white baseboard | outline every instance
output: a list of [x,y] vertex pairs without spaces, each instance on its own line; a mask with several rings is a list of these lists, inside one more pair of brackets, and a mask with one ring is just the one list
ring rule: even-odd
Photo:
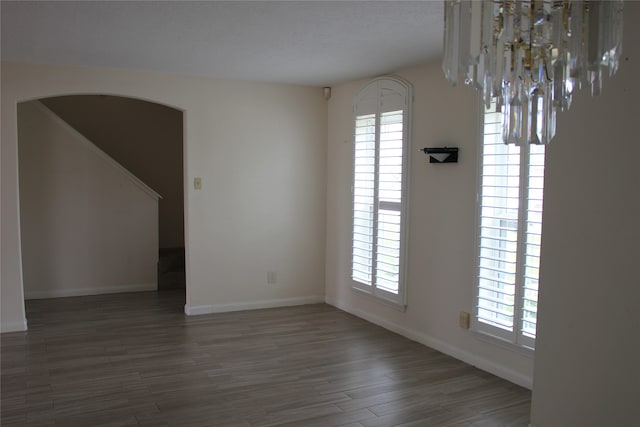
[[255,301],[232,303],[194,306],[185,305],[185,314],[190,315],[197,315],[247,310],[270,308],[290,306],[322,303],[326,302],[324,296],[310,296],[306,297],[301,297],[278,299]]
[[149,291],[153,291],[157,290],[157,283],[149,283],[147,284],[134,284],[118,286],[95,288],[65,289],[55,289],[31,291],[25,291],[25,300],[36,299],[42,299],[68,297],[95,295],[132,292]]
[[325,301],[328,304],[382,327],[412,340],[439,351],[494,375],[531,390],[533,382],[531,377],[527,376],[482,357],[459,348],[437,338],[394,323],[382,318],[337,302],[333,298],[327,297]]
[[26,331],[27,329],[27,320],[25,319],[24,318],[22,322],[2,322],[0,330],[1,333],[19,332]]

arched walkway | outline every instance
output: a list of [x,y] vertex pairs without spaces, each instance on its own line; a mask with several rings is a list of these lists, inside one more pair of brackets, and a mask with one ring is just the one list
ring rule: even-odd
[[[149,102],[129,98],[103,95],[70,95],[20,103],[18,107],[21,236],[24,295],[26,299],[137,291],[180,286],[185,287],[184,237],[183,214],[184,210],[182,156],[183,148],[182,111]],[[169,263],[165,256],[158,263],[158,246],[161,253],[171,252],[180,254],[181,259],[172,258]],[[157,191],[162,198],[158,207]]]

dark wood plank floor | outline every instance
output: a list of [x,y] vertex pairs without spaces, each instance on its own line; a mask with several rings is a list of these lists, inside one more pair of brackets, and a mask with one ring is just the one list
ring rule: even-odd
[[27,301],[28,332],[1,335],[1,404],[2,426],[26,425],[87,426],[359,426],[528,426],[531,392],[324,304],[187,317],[183,313],[184,295],[173,290],[156,293],[139,293]]

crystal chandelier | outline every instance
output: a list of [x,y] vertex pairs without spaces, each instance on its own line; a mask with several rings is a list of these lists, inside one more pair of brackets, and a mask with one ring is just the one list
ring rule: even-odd
[[566,110],[570,107],[573,90],[588,86],[593,96],[601,92],[603,71],[612,76],[617,70],[622,47],[622,0],[603,1],[553,0],[490,0],[474,1],[446,0],[443,70],[450,84],[455,85],[459,77],[482,92],[483,101],[488,109],[493,98],[503,114],[503,138],[506,143],[523,143],[548,144],[555,136],[556,112]]

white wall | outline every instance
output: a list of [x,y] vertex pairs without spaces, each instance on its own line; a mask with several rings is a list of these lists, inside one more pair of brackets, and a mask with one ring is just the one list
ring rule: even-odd
[[[449,87],[438,63],[404,70],[398,73],[414,85],[414,101],[411,157],[408,263],[408,308],[404,313],[352,292],[350,285],[350,242],[352,131],[352,99],[367,81],[363,80],[334,87],[329,105],[326,276],[327,301],[339,307],[522,385],[530,387],[533,373],[533,360],[531,356],[514,352],[478,339],[473,333],[458,326],[458,318],[460,310],[472,312],[475,264],[475,202],[477,185],[476,176],[476,148],[478,140],[478,105],[476,92],[470,87]],[[429,164],[427,156],[417,149],[444,145],[460,147],[459,164]]]
[[625,15],[623,59],[618,73],[612,79],[605,79],[603,95],[593,98],[581,91],[575,98],[570,111],[559,116],[557,136],[549,147],[547,157],[538,336],[536,355],[532,409],[532,425],[543,427],[631,426],[640,423],[640,274],[640,148],[638,131],[640,90],[638,79],[640,75],[640,3],[624,2]]
[[156,275],[158,254],[158,196],[122,168],[40,103],[33,101],[18,104],[19,163],[22,254],[25,298],[44,298],[157,289]]
[[[326,153],[326,103],[319,88],[185,77],[168,74],[115,70],[2,63],[2,278],[2,330],[16,330],[24,326],[24,317],[19,236],[16,107],[18,102],[57,95],[98,93],[134,97],[164,104],[184,111],[185,178],[185,238],[187,257],[187,311],[194,313],[259,306],[321,301],[324,294],[324,248]],[[277,284],[267,285],[267,271],[277,272]],[[194,177],[202,177],[203,189],[196,192],[192,185]]]

